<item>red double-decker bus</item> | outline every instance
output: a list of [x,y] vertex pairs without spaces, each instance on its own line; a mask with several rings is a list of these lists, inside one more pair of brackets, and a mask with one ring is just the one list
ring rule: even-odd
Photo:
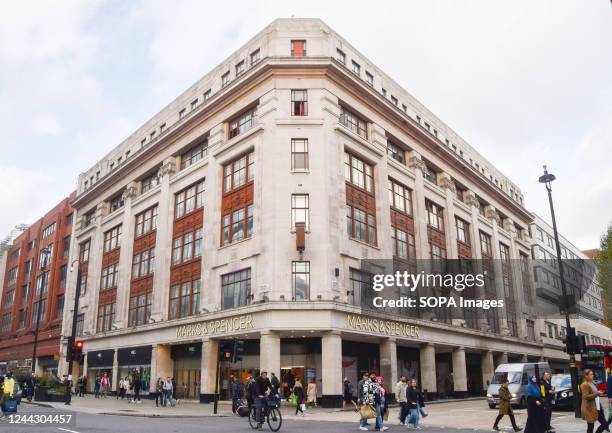
[[594,381],[599,391],[607,392],[607,379],[610,373],[610,369],[612,368],[612,346],[606,345],[595,345],[586,345],[586,351],[580,355],[581,357],[580,366],[582,370],[587,369],[593,370],[594,374]]

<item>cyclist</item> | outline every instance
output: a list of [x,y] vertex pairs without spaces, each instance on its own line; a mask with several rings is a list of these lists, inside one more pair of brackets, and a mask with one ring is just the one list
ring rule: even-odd
[[256,411],[256,416],[258,424],[257,430],[261,430],[264,420],[262,414],[262,410],[266,402],[266,394],[268,391],[272,392],[273,390],[271,383],[267,376],[267,372],[263,369],[255,381],[254,388],[254,396]]

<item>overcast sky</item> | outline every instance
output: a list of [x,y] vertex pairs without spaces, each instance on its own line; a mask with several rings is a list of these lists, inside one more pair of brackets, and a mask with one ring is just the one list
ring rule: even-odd
[[19,223],[31,223],[76,188],[77,177],[175,97],[277,17],[320,17],[460,134],[523,190],[528,208],[549,220],[545,189],[536,181],[545,162],[557,176],[554,191],[560,231],[581,249],[594,248],[612,215],[612,4],[609,0],[543,1],[434,1],[300,2],[272,2],[134,1],[116,1],[101,2],[87,1],[5,1],[0,4],[0,192],[0,239]]

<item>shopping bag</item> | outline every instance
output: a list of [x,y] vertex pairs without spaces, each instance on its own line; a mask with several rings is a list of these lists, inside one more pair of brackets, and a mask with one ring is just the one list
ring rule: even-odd
[[293,394],[291,394],[291,400],[290,400],[292,408],[293,407],[297,407],[298,403],[298,400],[297,395]]
[[373,408],[371,404],[365,404],[361,407],[360,412],[360,416],[362,420],[376,418],[376,412],[374,408]]
[[17,400],[15,399],[6,399],[3,403],[1,408],[2,412],[7,413],[17,413]]

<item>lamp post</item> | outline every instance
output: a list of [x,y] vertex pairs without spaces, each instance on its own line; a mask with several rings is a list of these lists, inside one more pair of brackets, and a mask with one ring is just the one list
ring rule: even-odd
[[70,404],[71,383],[73,368],[73,359],[77,327],[79,302],[80,298],[82,273],[81,268],[80,259],[75,259],[71,265],[71,273],[75,263],[78,263],[77,268],[77,275],[75,293],[73,310],[72,319],[71,334],[68,338],[67,344],[66,361],[68,365],[66,397],[66,404]]
[[[556,249],[557,259],[559,269],[561,285],[563,310],[565,317],[567,333],[567,338],[572,338],[573,333],[570,332],[571,328],[570,323],[569,308],[566,285],[564,274],[563,262],[561,258],[561,251],[557,227],[552,196],[552,192],[551,183],[557,178],[546,170],[548,166],[544,165],[544,174],[539,177],[539,182],[544,184],[548,193],[549,202],[552,222]],[[578,386],[578,372],[574,350],[569,350],[570,362],[570,371],[572,386],[575,417],[578,418],[581,416]],[[575,346],[572,342],[571,347]]]
[[46,282],[46,269],[49,258],[51,251],[47,246],[40,251],[40,256],[41,264],[40,269],[42,273],[41,278],[41,282],[37,305],[36,323],[35,327],[32,360],[32,365],[31,370],[33,374],[36,369],[36,356],[39,330],[41,311],[42,310],[41,306],[43,294]]

